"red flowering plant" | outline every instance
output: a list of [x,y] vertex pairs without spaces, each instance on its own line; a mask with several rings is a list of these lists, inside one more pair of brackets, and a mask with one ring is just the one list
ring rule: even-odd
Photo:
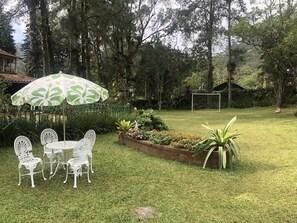
[[196,150],[194,149],[198,146],[196,145],[202,141],[201,137],[193,135],[184,135],[184,138],[178,141],[172,143],[171,145],[174,147],[186,149],[191,150]]
[[140,129],[134,130],[136,129],[132,129],[125,134],[132,138],[139,140],[147,140],[149,139],[149,135],[150,133],[146,131]]
[[155,132],[150,135],[150,139],[149,140],[156,144],[164,145],[168,145],[173,147],[185,149],[190,150],[194,150],[196,145],[202,140],[201,137],[193,135],[189,135],[183,134],[179,132],[171,132],[164,131],[160,132]]
[[183,135],[179,133],[175,132],[163,131],[159,132],[155,131],[156,132],[152,132],[150,136],[150,141],[151,141],[156,144],[165,145],[169,145],[174,142],[176,142],[182,139],[183,139]]

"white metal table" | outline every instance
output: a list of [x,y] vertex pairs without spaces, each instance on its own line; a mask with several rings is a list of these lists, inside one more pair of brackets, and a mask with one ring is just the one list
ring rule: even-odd
[[53,174],[51,175],[49,179],[51,179],[56,173],[60,164],[63,165],[67,164],[67,150],[73,150],[78,141],[57,141],[59,142],[54,142],[46,144],[46,148],[53,151],[56,150],[62,150],[64,155],[64,160],[59,160],[55,170]]

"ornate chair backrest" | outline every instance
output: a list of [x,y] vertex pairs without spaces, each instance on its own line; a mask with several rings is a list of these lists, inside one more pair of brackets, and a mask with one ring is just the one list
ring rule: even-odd
[[91,149],[90,141],[88,139],[84,138],[83,138],[76,144],[73,150],[73,155],[74,159],[80,162],[83,162],[88,161],[88,154],[90,153]]
[[54,132],[56,131],[50,128],[47,128],[45,129],[41,132],[40,139],[42,145],[45,145],[49,143],[56,142],[58,141],[58,136],[56,132]]
[[17,158],[21,161],[25,159],[29,159],[34,158],[33,154],[32,153],[32,144],[30,140],[25,136],[18,136],[14,141],[14,148],[15,154],[19,157]]
[[95,143],[96,139],[96,133],[95,131],[91,129],[92,130],[89,130],[85,133],[84,138],[86,138],[90,140],[91,147],[93,147]]

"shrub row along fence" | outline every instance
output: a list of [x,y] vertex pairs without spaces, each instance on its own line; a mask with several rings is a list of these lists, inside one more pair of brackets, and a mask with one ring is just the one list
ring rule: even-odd
[[[52,128],[56,130],[61,140],[63,137],[63,117],[62,106],[48,107],[32,107],[25,105],[26,106],[19,107],[13,106],[4,108],[0,113],[0,146],[5,146],[12,145],[15,137],[19,135],[27,135],[33,142],[39,141],[39,135],[44,128]],[[109,104],[100,102],[88,105],[71,106],[67,104],[65,107],[66,133],[66,139],[77,139],[82,138],[85,132],[90,129],[94,129],[98,133],[102,133],[111,132],[116,130],[115,122],[121,119],[129,118],[129,116],[133,116],[130,106],[118,104]]]
[[[236,108],[240,108],[261,107],[270,106],[275,104],[275,94],[273,89],[257,89],[253,90],[249,89],[243,90],[238,90],[234,89],[232,92],[232,102],[231,107]],[[187,95],[162,101],[162,109],[182,109],[191,110],[191,101],[192,97],[190,93]],[[218,97],[212,97],[212,103],[208,103],[207,96],[194,97],[194,109],[201,109],[210,108],[217,109],[218,107]],[[149,100],[145,100],[133,100],[131,104],[139,109],[146,109],[150,108],[154,109],[158,109],[158,100],[154,99]],[[288,105],[297,104],[297,93],[295,89],[289,89],[286,93],[284,99],[284,106]],[[221,91],[221,108],[228,108],[228,91]]]

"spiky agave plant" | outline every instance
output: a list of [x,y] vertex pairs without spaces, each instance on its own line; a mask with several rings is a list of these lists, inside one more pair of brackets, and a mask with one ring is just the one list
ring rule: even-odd
[[225,169],[227,165],[227,153],[229,156],[228,163],[230,167],[231,168],[232,168],[232,164],[233,158],[234,156],[237,160],[239,157],[238,146],[234,140],[236,139],[238,135],[237,130],[231,131],[230,129],[234,123],[237,119],[235,115],[228,123],[224,128],[225,129],[215,129],[211,128],[209,124],[206,121],[206,125],[201,125],[210,131],[210,137],[200,142],[198,148],[198,152],[201,152],[205,150],[208,150],[208,152],[204,162],[203,168],[206,168],[205,167],[210,156],[214,151],[218,151],[219,160],[218,161],[219,169]]

